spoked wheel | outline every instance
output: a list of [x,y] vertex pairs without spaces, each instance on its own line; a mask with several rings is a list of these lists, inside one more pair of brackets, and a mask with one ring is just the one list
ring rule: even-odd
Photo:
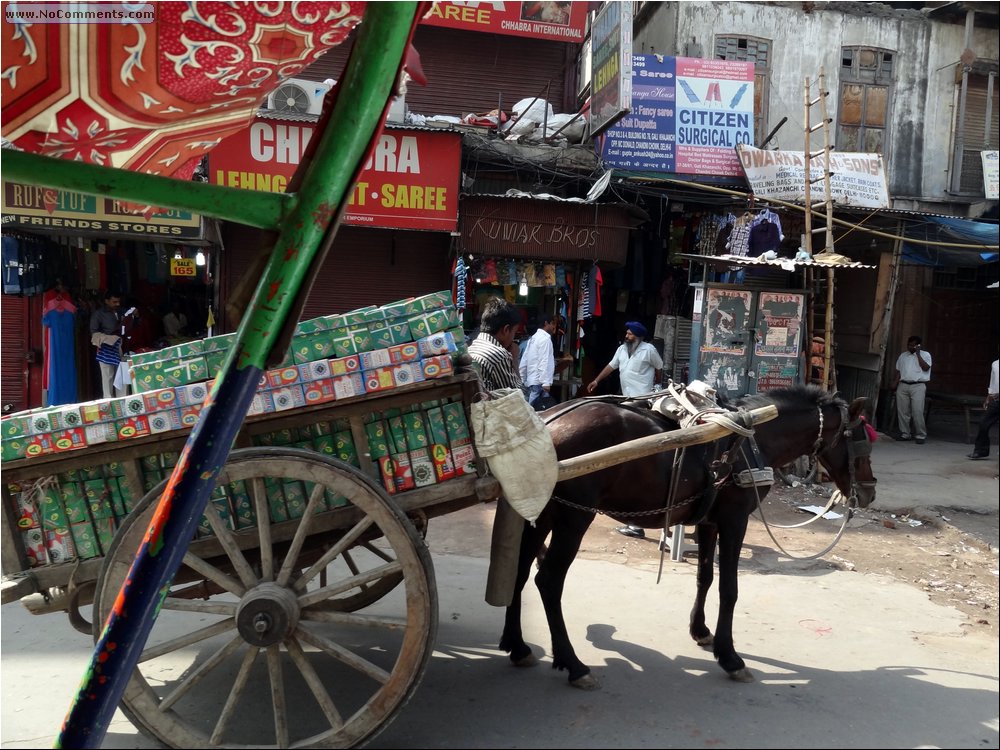
[[[262,448],[233,451],[218,484],[242,482],[256,512],[257,526],[233,532],[211,501],[205,511],[215,536],[193,541],[174,579],[121,703],[124,711],[137,726],[171,748],[218,747],[341,748],[369,739],[392,719],[417,687],[431,654],[437,628],[437,596],[430,554],[418,532],[375,483],[355,468],[307,451]],[[95,595],[96,621],[105,621],[155,510],[163,485],[149,493],[121,527],[106,557]],[[302,482],[307,502],[300,519],[271,523],[269,505],[275,482]]]
[[787,486],[792,487],[799,485],[807,485],[815,483],[817,477],[818,463],[814,456],[803,455],[791,463],[775,470],[778,476]]

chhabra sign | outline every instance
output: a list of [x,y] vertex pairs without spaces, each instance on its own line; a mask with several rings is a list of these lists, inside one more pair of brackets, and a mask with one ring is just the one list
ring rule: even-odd
[[739,143],[753,143],[754,63],[645,55],[632,55],[632,104],[630,114],[607,131],[600,145],[600,156],[609,166],[638,171],[727,176],[738,176],[742,171],[733,149]]
[[[831,198],[836,205],[870,208],[889,208],[890,204],[882,156],[875,153],[831,152],[829,158]],[[805,157],[803,152],[764,150],[741,144],[737,146],[740,163],[755,197],[800,202],[805,200]],[[809,163],[811,181],[822,176],[825,169],[823,154],[813,158]],[[814,203],[824,199],[823,181],[811,182],[810,199]]]
[[[343,219],[346,224],[387,228],[453,231],[457,228],[458,206],[458,184],[461,150],[461,135],[451,132],[407,131],[386,131],[380,136],[373,153],[359,177]],[[257,119],[250,127],[223,140],[209,155],[209,178],[211,183],[240,188],[274,192],[285,192],[315,131],[314,124],[270,119]]]
[[435,2],[421,22],[425,25],[568,42],[583,43],[589,3],[581,2],[481,2],[474,0],[448,0],[441,2]]

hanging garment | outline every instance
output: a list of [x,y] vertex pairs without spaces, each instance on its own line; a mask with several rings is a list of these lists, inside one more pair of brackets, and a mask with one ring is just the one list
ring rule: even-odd
[[513,260],[507,260],[505,263],[505,278],[504,283],[507,285],[518,286],[520,279],[518,272],[518,264]]
[[557,284],[556,265],[553,263],[547,263],[543,265],[543,282],[545,287],[555,287]]
[[530,287],[537,287],[541,285],[538,278],[538,270],[534,263],[525,263],[524,273],[527,284]]
[[588,281],[589,272],[585,272],[581,275],[580,292],[577,319],[583,321],[591,316],[590,289]]
[[498,280],[497,273],[496,260],[490,259],[483,264],[481,280],[483,284],[496,284]]
[[76,344],[75,335],[76,308],[71,303],[64,305],[55,304],[43,315],[42,322],[47,331],[46,367],[48,406],[77,403],[78,399],[77,395]]
[[567,287],[566,278],[565,266],[559,263],[556,267],[556,286],[561,289]]
[[591,312],[592,316],[597,317],[601,316],[602,312],[601,303],[601,289],[603,282],[601,270],[595,261],[588,276],[588,282]]
[[746,217],[742,217],[735,222],[727,244],[727,250],[728,254],[745,258],[748,252],[750,232],[751,229],[750,222]]
[[769,220],[765,220],[754,225],[750,230],[747,255],[753,258],[769,251],[777,251],[781,243],[781,234],[778,226]]
[[455,305],[459,312],[463,312],[466,306],[466,282],[467,270],[462,257],[460,255],[456,260],[454,264],[452,273],[455,281],[454,294]]

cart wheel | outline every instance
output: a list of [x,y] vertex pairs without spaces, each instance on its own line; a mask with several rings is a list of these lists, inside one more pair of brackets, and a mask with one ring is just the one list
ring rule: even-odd
[[[414,526],[373,481],[352,466],[305,450],[258,448],[233,451],[218,483],[244,481],[253,499],[259,524],[254,528],[231,532],[209,502],[206,514],[216,535],[193,541],[168,593],[123,698],[122,709],[137,726],[170,747],[271,747],[348,748],[372,737],[394,717],[415,690],[430,658],[437,628],[438,606],[431,557]],[[105,621],[155,510],[163,485],[150,492],[122,525],[106,557],[95,593],[95,617]],[[303,481],[310,495],[302,518],[281,523],[269,522],[265,479]],[[348,498],[346,505],[324,513],[326,491]],[[363,613],[352,611],[363,602],[375,603]]]

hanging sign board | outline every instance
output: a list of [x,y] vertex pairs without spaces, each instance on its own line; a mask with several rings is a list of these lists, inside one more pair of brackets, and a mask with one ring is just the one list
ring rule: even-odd
[[981,156],[982,160],[985,198],[988,200],[996,200],[1000,199],[1000,159],[1000,151],[995,150],[991,151],[982,151]]
[[421,23],[425,25],[542,39],[579,43],[583,42],[589,3],[581,2],[484,2],[456,0],[452,1],[435,2]]
[[170,258],[169,265],[171,276],[189,278],[195,278],[197,275],[197,267],[195,259],[179,258]]
[[632,105],[632,14],[631,3],[606,3],[596,17],[591,33],[591,73],[590,132],[595,135],[601,133],[627,113]]
[[137,235],[150,238],[202,239],[201,217],[186,211],[171,209],[156,209],[152,212],[140,215],[125,209],[119,200],[58,189],[4,182],[2,194],[2,220],[5,227],[39,230],[50,230],[63,234],[72,234],[77,231],[93,234]]
[[[345,224],[387,228],[453,231],[457,228],[461,137],[459,133],[393,130],[382,133],[373,154],[360,175],[344,218]],[[315,124],[258,117],[251,126],[223,140],[209,155],[209,182],[225,186],[284,193],[315,131]]]
[[754,72],[752,63],[649,55],[634,55],[632,59],[631,113],[606,132],[600,150],[602,159],[610,165],[626,170],[725,176],[741,176],[740,162],[732,149],[739,143],[753,143]]
[[[754,195],[759,198],[771,198],[787,201],[805,201],[805,158],[803,152],[758,149],[741,143],[736,148],[743,171]],[[875,153],[831,152],[829,156],[831,176],[830,181],[831,198],[836,205],[870,208],[889,208],[890,204],[882,156]],[[814,179],[823,175],[824,159],[822,154],[810,160],[810,178]],[[823,198],[823,182],[812,183],[810,196],[813,203]]]

